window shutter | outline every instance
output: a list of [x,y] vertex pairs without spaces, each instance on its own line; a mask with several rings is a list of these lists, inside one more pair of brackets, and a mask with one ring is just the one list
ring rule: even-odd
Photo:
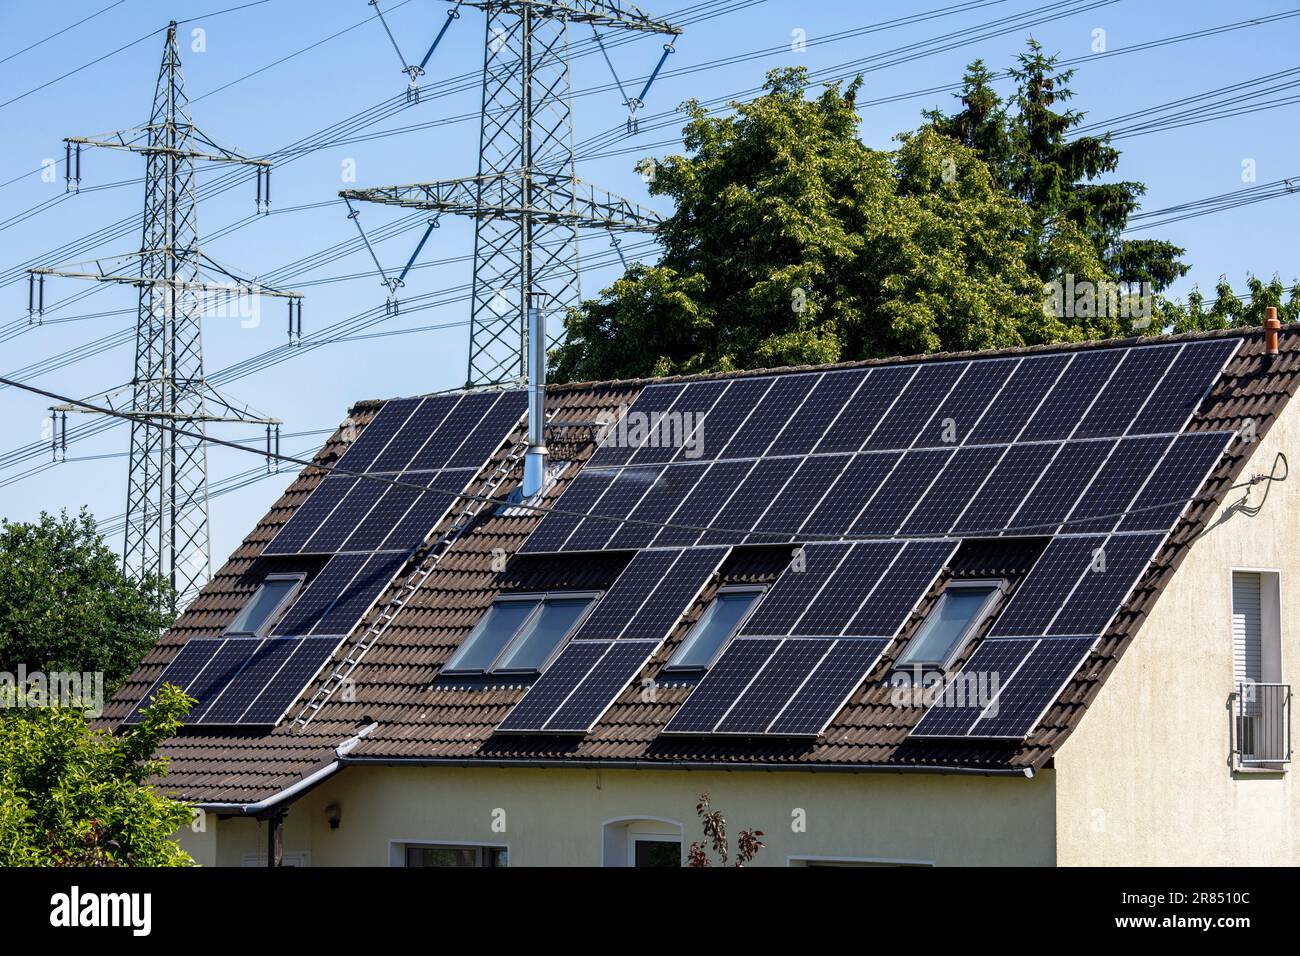
[[1248,572],[1233,572],[1233,596],[1232,625],[1234,660],[1234,679],[1235,683],[1256,682],[1262,680],[1262,619],[1261,610],[1262,582],[1260,574]]

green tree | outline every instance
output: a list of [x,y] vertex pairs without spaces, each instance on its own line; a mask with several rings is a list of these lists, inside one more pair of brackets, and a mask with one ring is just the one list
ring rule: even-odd
[[1248,277],[1247,284],[1250,295],[1245,302],[1236,294],[1225,277],[1221,277],[1216,287],[1215,297],[1213,303],[1208,303],[1204,294],[1196,287],[1189,293],[1186,304],[1162,301],[1161,316],[1163,326],[1175,332],[1184,332],[1261,326],[1266,318],[1266,310],[1269,306],[1278,308],[1278,317],[1283,324],[1300,321],[1300,280],[1294,281],[1289,291],[1283,284],[1276,274],[1268,283],[1254,276]]
[[22,706],[21,692],[9,685],[0,715],[0,866],[187,866],[194,862],[170,837],[192,819],[189,806],[158,793],[148,781],[166,773],[167,761],[154,755],[158,745],[175,734],[194,701],[172,685],[163,686],[145,711],[142,723],[121,735],[91,729],[83,712],[69,707]]
[[1107,280],[1123,283],[1147,282],[1156,293],[1187,273],[1189,267],[1180,260],[1185,250],[1163,240],[1126,240],[1121,236],[1147,187],[1134,181],[1099,182],[1117,170],[1121,154],[1107,136],[1073,134],[1085,114],[1067,107],[1074,71],[1058,69],[1058,57],[1048,56],[1033,38],[1008,73],[1015,83],[1015,91],[1005,102],[993,88],[994,76],[979,59],[968,67],[959,97],[962,108],[950,115],[934,109],[923,114],[931,128],[979,152],[1002,187],[1029,206],[1032,222],[1027,254],[1032,271],[1046,283],[1072,270],[1070,258],[1060,256],[1062,231],[1075,231],[1085,239],[1105,268]]
[[[734,115],[711,118],[698,102],[686,103],[685,152],[646,167],[652,194],[671,198],[675,207],[658,232],[665,252],[657,265],[639,265],[566,317],[566,341],[552,354],[552,378],[563,381],[634,377],[834,361],[933,351],[1003,347],[1085,337],[1097,333],[1096,324],[1074,325],[1044,313],[1041,280],[1025,265],[1025,237],[1032,226],[1026,205],[1006,193],[975,150],[929,129],[902,138],[896,151],[873,150],[861,143],[854,102],[860,83],[828,86],[809,98],[806,70],[784,69],[769,72],[764,94],[752,102],[734,104]],[[1058,256],[1082,276],[1105,276],[1089,245],[1068,229],[1050,240]]]
[[83,509],[76,517],[44,514],[34,523],[0,522],[0,670],[15,672],[20,664],[31,670],[87,672],[101,672],[110,691],[133,672],[139,660],[154,645],[160,631],[171,622],[172,591],[166,583],[153,577],[138,581],[124,576],[118,558],[108,549],[96,531],[94,519]]

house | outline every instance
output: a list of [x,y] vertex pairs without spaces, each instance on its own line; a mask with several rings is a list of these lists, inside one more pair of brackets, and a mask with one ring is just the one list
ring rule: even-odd
[[177,839],[204,865],[676,865],[700,833],[694,805],[705,791],[736,830],[765,831],[757,865],[1283,864],[1300,862],[1300,801],[1290,769],[1290,669],[1300,656],[1300,617],[1290,587],[1300,576],[1300,491],[1287,480],[1287,458],[1300,444],[1300,415],[1289,402],[1300,370],[1300,326],[726,374],[550,387],[546,392],[546,483],[527,501],[517,491],[528,448],[523,391],[482,392],[361,403],[141,664],[104,713],[106,722],[128,727],[158,681],[173,680],[199,699],[188,726],[164,747],[172,768],[160,785],[202,810]]

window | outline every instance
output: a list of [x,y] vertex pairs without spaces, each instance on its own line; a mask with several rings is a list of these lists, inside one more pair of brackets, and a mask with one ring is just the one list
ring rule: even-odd
[[229,635],[241,635],[264,636],[298,590],[305,578],[305,574],[273,574],[267,576],[252,598],[243,608],[224,632]]
[[940,669],[945,668],[959,652],[991,610],[995,601],[1006,590],[1006,581],[955,581],[949,583],[930,613],[914,635],[896,664],[898,668],[926,667]]
[[595,599],[595,594],[557,594],[553,595],[524,595],[503,597],[494,602],[445,667],[444,672],[499,673],[540,672],[569,635],[583,618]]
[[722,588],[684,639],[666,666],[665,670],[703,670],[708,668],[743,622],[763,592],[762,588]]
[[405,867],[446,867],[450,868],[465,867],[507,867],[507,851],[505,847],[454,845],[415,845],[407,844],[405,848]]
[[639,838],[634,840],[634,868],[676,868],[681,866],[681,845],[679,841],[660,838]]
[[1290,687],[1281,683],[1280,586],[1279,573],[1266,571],[1233,571],[1232,576],[1232,606],[1234,750],[1236,767],[1269,770],[1283,769],[1290,757]]

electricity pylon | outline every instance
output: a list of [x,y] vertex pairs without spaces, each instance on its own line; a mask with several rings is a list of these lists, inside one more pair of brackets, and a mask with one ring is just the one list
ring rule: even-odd
[[[458,0],[446,24],[463,6],[481,9],[486,13],[479,165],[477,176],[435,182],[341,191],[343,198],[474,217],[475,235],[467,388],[526,381],[528,295],[538,293],[552,310],[562,311],[580,301],[577,229],[588,228],[619,232],[654,232],[660,220],[657,214],[629,200],[581,181],[576,174],[573,140],[569,38],[570,22],[677,37],[681,29],[619,0]],[[430,57],[419,66],[403,66],[414,82]],[[406,274],[385,281],[392,295]]]
[[[265,427],[268,444],[281,423],[221,394],[205,380],[201,323],[205,302],[231,306],[246,326],[260,314],[260,298],[270,296],[289,299],[291,337],[296,311],[300,327],[301,295],[268,287],[200,253],[197,220],[197,161],[256,166],[259,212],[269,206],[269,160],[247,158],[217,145],[192,123],[176,37],[176,22],[169,24],[149,125],[97,137],[71,137],[65,140],[68,190],[80,187],[80,149],[91,146],[139,153],[145,157],[146,171],[141,251],[30,271],[30,302],[36,315],[43,309],[45,277],[61,276],[137,286],[138,294],[134,374],[130,382],[97,397],[96,403],[130,415],[131,428],[123,567],[131,575],[157,574],[170,583],[184,603],[211,575],[206,442],[168,429],[204,434],[209,423],[238,423]],[[52,408],[56,416],[82,410],[78,405]],[[220,282],[206,281],[204,272],[220,275]]]

